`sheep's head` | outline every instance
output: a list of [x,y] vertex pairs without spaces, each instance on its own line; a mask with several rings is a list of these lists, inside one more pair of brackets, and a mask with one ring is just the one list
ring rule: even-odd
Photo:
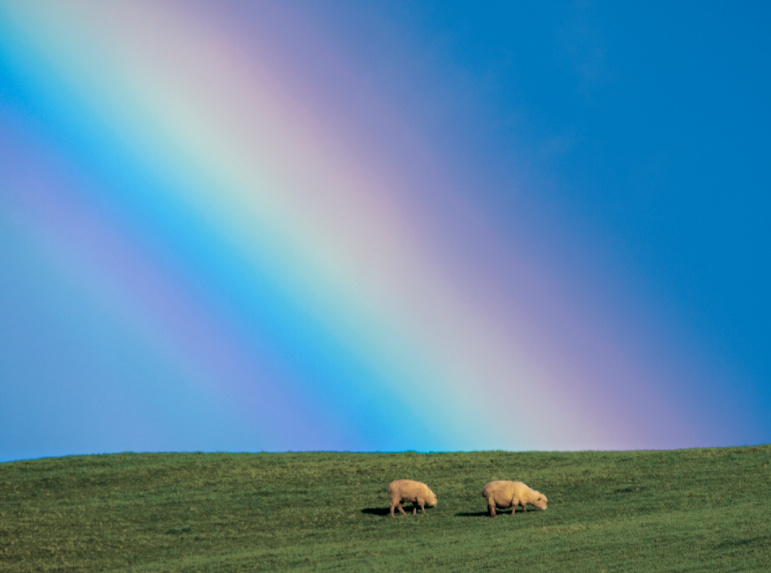
[[535,492],[536,496],[534,500],[530,503],[535,506],[543,510],[547,510],[547,501],[548,503],[547,497],[539,492]]
[[429,490],[427,498],[428,505],[433,507],[437,505],[437,496],[432,492],[434,491]]

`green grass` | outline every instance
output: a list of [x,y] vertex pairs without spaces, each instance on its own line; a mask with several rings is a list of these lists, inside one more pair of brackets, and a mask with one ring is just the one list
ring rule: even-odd
[[[46,459],[0,464],[0,571],[9,573],[33,571],[132,571],[137,572],[198,571],[550,571],[676,571],[771,571],[771,446],[737,448],[628,452],[522,453],[494,452],[419,454],[290,453],[286,454],[126,454]],[[549,510],[486,517],[482,486],[492,479],[519,479],[549,496]],[[438,496],[439,504],[422,514],[392,518],[385,514],[388,507],[387,484],[398,477],[425,481]]]

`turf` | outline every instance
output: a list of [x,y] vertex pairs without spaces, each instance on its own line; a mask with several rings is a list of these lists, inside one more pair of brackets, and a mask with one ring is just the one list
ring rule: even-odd
[[[771,563],[771,445],[740,448],[626,452],[489,452],[421,454],[293,453],[271,454],[125,454],[41,459],[0,464],[0,571],[132,571],[136,572],[263,571],[482,571],[488,570],[625,572],[634,571],[770,571]],[[496,518],[486,517],[482,486],[493,479],[519,479],[549,496],[549,510],[501,511]],[[395,478],[409,478],[427,482],[438,496],[439,504],[423,514],[389,517],[386,485]]]

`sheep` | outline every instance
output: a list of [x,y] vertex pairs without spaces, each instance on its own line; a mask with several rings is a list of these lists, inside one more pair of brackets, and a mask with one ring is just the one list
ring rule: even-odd
[[543,510],[547,510],[547,497],[539,492],[531,489],[523,483],[518,481],[493,481],[486,484],[483,489],[482,495],[487,499],[490,516],[495,517],[495,510],[496,506],[502,508],[512,507],[512,516],[514,515],[517,505],[521,505],[525,513],[526,511],[526,504],[530,504]]
[[394,509],[398,508],[401,513],[407,515],[402,506],[402,502],[413,502],[413,514],[415,514],[418,504],[424,514],[425,512],[425,505],[432,506],[437,506],[437,497],[427,485],[421,482],[404,479],[392,481],[388,487],[388,492],[391,500],[390,511],[391,516],[395,518]]

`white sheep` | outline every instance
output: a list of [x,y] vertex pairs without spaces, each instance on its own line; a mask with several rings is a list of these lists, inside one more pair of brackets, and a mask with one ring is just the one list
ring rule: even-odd
[[393,509],[398,508],[401,513],[407,515],[402,506],[402,502],[413,502],[413,514],[415,514],[418,505],[425,514],[425,505],[432,506],[436,506],[437,502],[437,497],[427,485],[421,482],[404,479],[392,481],[388,487],[388,492],[391,500],[390,511],[392,517],[395,517]]
[[495,509],[497,507],[503,508],[512,507],[512,516],[514,515],[517,505],[521,505],[525,513],[526,511],[526,504],[530,504],[543,510],[547,510],[547,497],[539,492],[531,489],[522,482],[516,481],[493,481],[486,484],[483,489],[482,495],[487,499],[489,511],[492,517],[496,516]]

